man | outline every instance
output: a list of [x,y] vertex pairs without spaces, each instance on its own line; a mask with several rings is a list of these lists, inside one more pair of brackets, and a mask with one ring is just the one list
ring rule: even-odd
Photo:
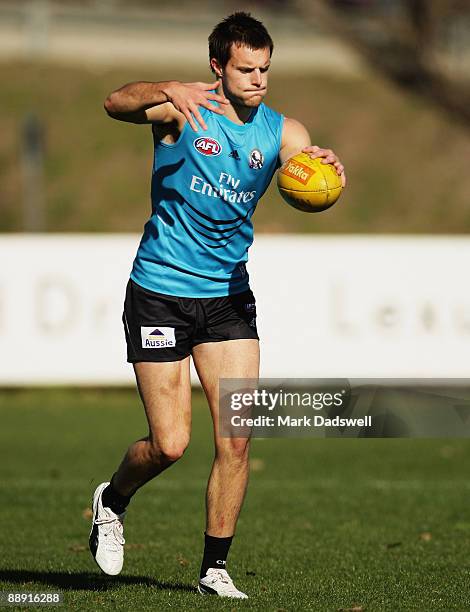
[[259,378],[259,354],[255,299],[249,287],[245,265],[253,231],[250,217],[280,163],[302,150],[333,164],[345,183],[344,168],[332,151],[311,146],[307,131],[298,121],[286,118],[262,104],[266,92],[273,43],[263,24],[241,11],[218,23],[209,38],[210,67],[217,79],[214,83],[137,82],[126,85],[109,95],[104,106],[113,119],[152,125],[155,152],[152,179],[152,212],[139,247],[127,287],[123,317],[129,363],[133,363],[137,384],[148,421],[149,435],[131,445],[110,482],[100,484],[94,494],[90,548],[100,568],[107,574],[119,574],[123,564],[123,518],[132,495],[144,484],[180,459],[189,441],[191,416],[190,358],[191,354],[209,405],[214,425],[215,457],[207,488],[205,544],[198,590],[203,594],[247,598],[236,588],[224,567],[247,486],[249,439],[221,438],[218,429],[218,378]]

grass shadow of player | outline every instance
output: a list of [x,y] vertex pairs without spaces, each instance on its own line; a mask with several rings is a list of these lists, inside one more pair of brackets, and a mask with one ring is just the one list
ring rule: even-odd
[[15,569],[0,569],[0,581],[21,585],[22,590],[27,587],[28,591],[33,585],[48,588],[53,587],[60,591],[73,590],[105,591],[119,588],[128,585],[139,585],[148,586],[160,590],[195,592],[196,588],[188,584],[159,581],[147,576],[131,575],[108,576],[89,572],[67,572]]

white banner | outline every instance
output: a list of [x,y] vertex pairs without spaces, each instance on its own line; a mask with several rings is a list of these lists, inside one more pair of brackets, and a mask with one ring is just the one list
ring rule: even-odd
[[[462,237],[265,236],[260,234],[254,243],[248,268],[257,305],[262,357],[261,375],[265,377],[464,377],[468,377],[470,360],[470,294],[462,274],[470,265],[470,239]],[[138,235],[2,235],[0,239],[0,385],[52,384],[128,384],[134,381],[132,366],[126,362],[125,342],[121,319],[125,288],[139,239]]]

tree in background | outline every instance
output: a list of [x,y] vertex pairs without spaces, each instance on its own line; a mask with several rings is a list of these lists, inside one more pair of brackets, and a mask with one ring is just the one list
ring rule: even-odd
[[470,127],[470,74],[469,65],[463,70],[466,57],[470,58],[470,0],[317,0],[313,2],[306,0],[298,0],[297,7],[303,15],[350,45],[376,70],[400,86],[425,97]]

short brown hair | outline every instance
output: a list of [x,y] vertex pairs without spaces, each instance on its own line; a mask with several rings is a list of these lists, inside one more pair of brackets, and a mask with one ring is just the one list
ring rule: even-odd
[[272,40],[264,25],[259,21],[252,17],[250,13],[242,12],[236,12],[217,24],[209,37],[209,61],[213,58],[217,59],[221,66],[224,68],[230,58],[231,44],[244,45],[252,49],[260,49],[269,48],[271,56],[274,46]]

